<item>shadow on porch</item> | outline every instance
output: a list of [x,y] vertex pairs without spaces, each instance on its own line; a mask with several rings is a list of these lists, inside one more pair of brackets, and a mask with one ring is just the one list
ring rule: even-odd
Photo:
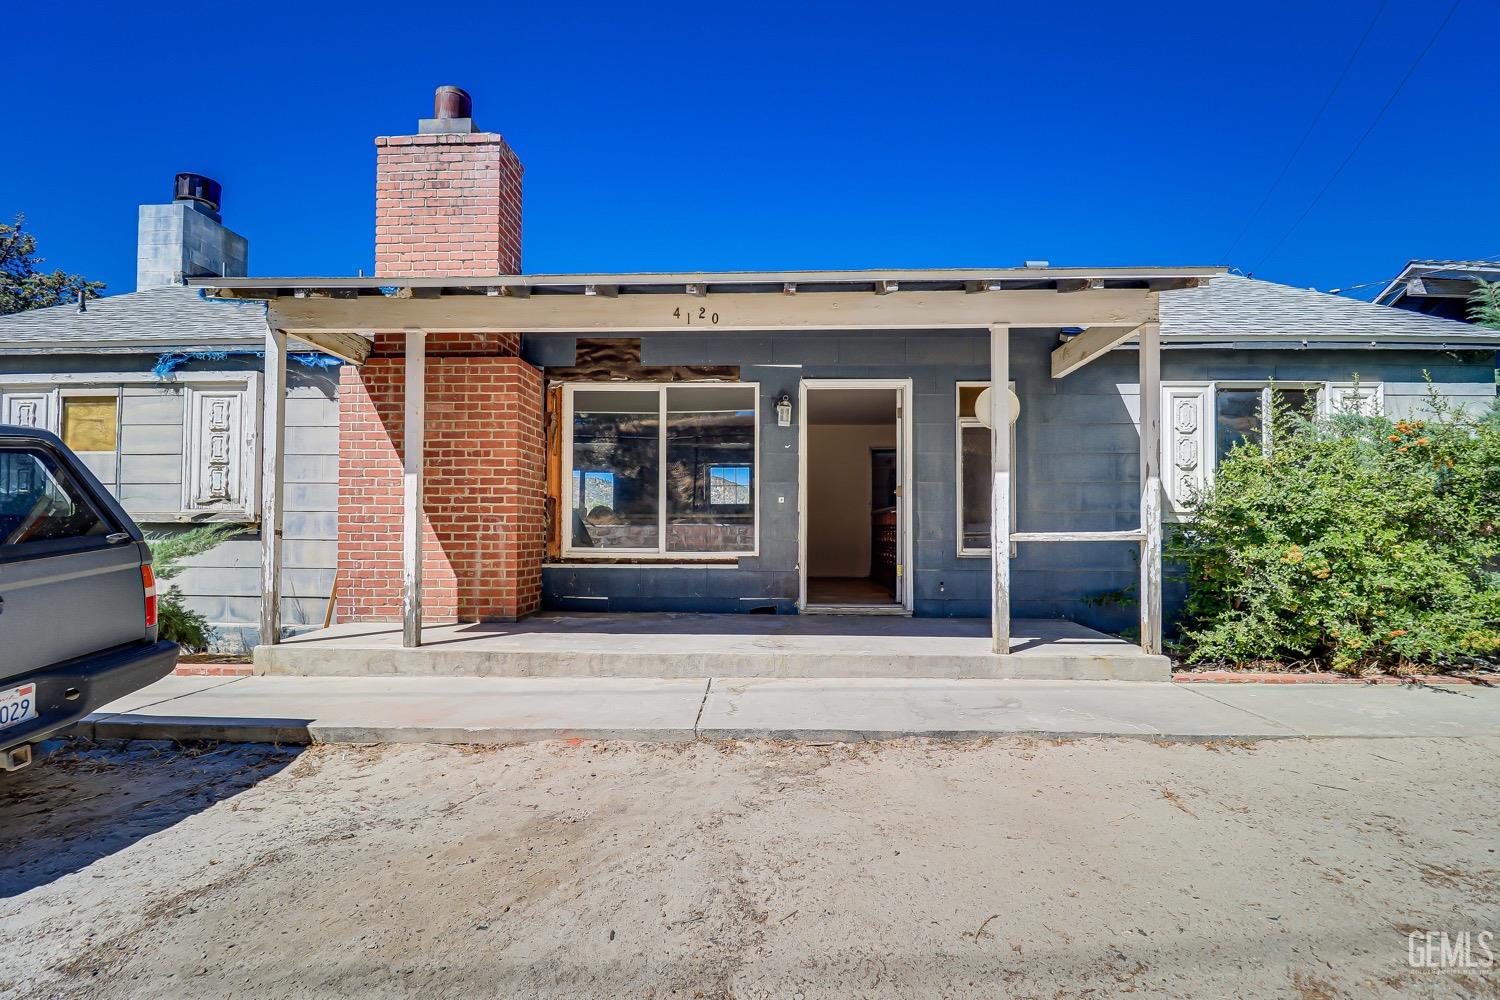
[[1011,653],[991,653],[989,620],[860,616],[791,616],[669,613],[615,614],[543,614],[515,623],[475,623],[426,626],[421,647],[403,648],[400,622],[341,624],[254,651],[256,673],[315,676],[423,675],[435,676],[628,677],[820,677],[1017,678],[1169,680],[1168,659],[1144,653],[1137,646],[1066,620],[1013,620]]

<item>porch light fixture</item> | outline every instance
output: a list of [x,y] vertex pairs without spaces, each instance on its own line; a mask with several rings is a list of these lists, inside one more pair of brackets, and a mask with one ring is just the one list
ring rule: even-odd
[[791,427],[792,415],[792,403],[788,393],[783,392],[777,400],[775,406],[778,427]]
[[[990,412],[990,387],[985,387],[975,399],[974,417],[985,427],[991,427]],[[1020,400],[1014,389],[1009,389],[1009,424],[1014,425],[1018,420],[1020,408]]]

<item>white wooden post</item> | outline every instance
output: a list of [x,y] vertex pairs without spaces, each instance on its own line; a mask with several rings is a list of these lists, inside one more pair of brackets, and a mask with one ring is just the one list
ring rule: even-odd
[[286,332],[268,326],[265,343],[263,418],[261,438],[262,462],[260,511],[261,579],[260,639],[263,644],[277,644],[280,640],[280,607],[283,524],[283,490],[284,473],[287,343]]
[[405,365],[403,447],[404,492],[402,605],[403,615],[403,647],[412,648],[421,646],[422,610],[422,556],[423,466],[425,419],[425,330],[408,328],[405,332]]
[[1011,482],[1009,370],[1009,328],[1005,326],[990,326],[991,347],[989,417],[991,430],[992,476],[991,530],[992,578],[992,648],[995,653],[1009,653],[1011,631],[1010,614],[1010,486]]
[[1161,422],[1162,416],[1160,350],[1160,328],[1157,322],[1148,322],[1139,328],[1139,369],[1141,522],[1142,537],[1139,593],[1141,645],[1145,652],[1155,654],[1161,653],[1163,621],[1161,474]]

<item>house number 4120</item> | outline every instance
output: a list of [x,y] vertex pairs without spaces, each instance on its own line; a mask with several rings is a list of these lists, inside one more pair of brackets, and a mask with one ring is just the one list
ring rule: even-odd
[[694,310],[691,306],[685,309],[679,306],[673,312],[674,319],[679,319],[690,325],[696,323],[718,324],[720,318],[718,312],[709,312],[706,307],[701,306]]

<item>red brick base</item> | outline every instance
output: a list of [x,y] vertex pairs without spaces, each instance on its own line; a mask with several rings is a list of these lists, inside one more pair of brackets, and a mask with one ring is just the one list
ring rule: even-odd
[[1175,671],[1171,677],[1175,683],[1277,684],[1434,684],[1491,686],[1500,682],[1500,677],[1477,675],[1416,675],[1404,677],[1384,675],[1362,678],[1328,672],[1323,673],[1252,671]]
[[[434,334],[428,336],[424,482],[424,619],[431,622],[512,620],[536,610],[540,603],[545,511],[545,465],[542,373],[514,355],[515,338],[480,338]],[[405,365],[398,339],[379,338],[374,355],[360,368],[343,368],[340,385],[340,453],[338,621],[399,619],[401,610],[402,468],[401,454]]]

